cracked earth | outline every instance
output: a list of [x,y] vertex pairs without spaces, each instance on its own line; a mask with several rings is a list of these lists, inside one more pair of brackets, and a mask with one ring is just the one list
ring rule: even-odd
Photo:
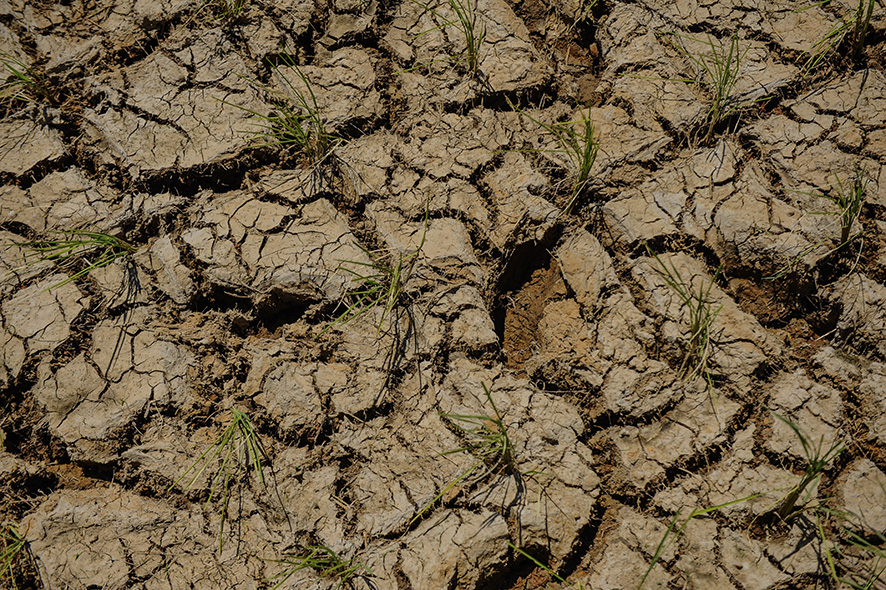
[[[382,590],[678,589],[886,588],[886,424],[886,6],[876,4],[865,50],[852,62],[844,44],[810,72],[807,52],[856,6],[853,2],[604,0],[590,8],[576,0],[477,0],[476,13],[485,30],[476,76],[457,58],[466,48],[449,3],[387,0],[245,0],[241,14],[222,18],[212,0],[0,2],[0,52],[46,75],[59,104],[6,104],[0,130],[0,523],[26,542],[0,580],[2,587],[87,589],[334,589],[343,581],[308,568],[277,578],[304,548],[321,544],[362,569],[345,585]],[[259,146],[250,134],[301,84],[292,67],[272,67],[285,52],[298,66],[337,145],[323,162],[310,163],[292,146]],[[25,260],[26,244],[78,228],[123,238],[135,251],[68,283],[87,262]],[[730,99],[740,106],[706,133],[710,89],[695,57],[736,36],[743,57]],[[587,184],[570,214],[571,163],[543,125],[589,118],[600,146]],[[365,273],[380,259],[413,261],[395,305],[380,304],[352,321],[338,321]],[[682,365],[693,338],[688,311],[663,268],[705,294],[714,315],[704,369],[688,376]],[[232,423],[237,411],[249,417],[261,451],[255,462],[235,456],[227,473],[221,456],[204,455]],[[862,174],[865,196],[849,242],[842,244],[838,206],[826,197]],[[507,434],[508,452],[482,457],[459,416],[478,416],[484,433]],[[798,511],[780,511],[805,474],[810,452],[842,444],[796,501]]]

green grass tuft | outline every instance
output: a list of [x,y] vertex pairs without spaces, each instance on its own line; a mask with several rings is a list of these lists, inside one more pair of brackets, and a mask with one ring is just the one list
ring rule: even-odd
[[787,520],[800,513],[803,509],[797,509],[796,505],[804,491],[810,486],[816,484],[821,478],[821,474],[828,464],[832,461],[845,449],[845,445],[840,441],[833,442],[825,449],[823,438],[814,444],[808,436],[795,422],[772,411],[773,416],[785,423],[795,432],[800,440],[807,462],[804,474],[800,481],[791,489],[781,502],[776,514],[783,520]]
[[359,244],[355,245],[369,257],[370,262],[343,260],[338,269],[351,275],[352,283],[358,285],[348,292],[342,304],[346,307],[338,316],[317,335],[318,338],[335,326],[343,325],[364,315],[377,307],[382,307],[382,313],[377,326],[377,336],[381,335],[385,320],[393,313],[401,301],[405,286],[412,275],[426,239],[429,219],[429,210],[426,206],[422,238],[416,250],[407,253],[401,252],[396,254],[372,251]]
[[[315,167],[330,157],[341,140],[329,132],[322,116],[312,87],[308,79],[290,55],[283,53],[279,58],[282,65],[269,62],[273,71],[286,89],[282,92],[243,76],[239,76],[257,90],[269,97],[275,106],[272,114],[266,114],[225,101],[223,103],[252,114],[257,130],[243,132],[251,142],[248,147],[254,149],[279,146],[293,146],[302,154],[309,166]],[[293,75],[302,83],[304,91],[293,82]]]
[[493,411],[492,415],[440,414],[446,419],[469,441],[465,446],[441,453],[439,457],[459,453],[467,453],[477,458],[474,463],[447,486],[413,517],[409,524],[410,526],[419,519],[439,500],[458,484],[468,479],[485,464],[486,469],[472,478],[476,482],[494,471],[516,472],[516,463],[513,453],[513,447],[501,415],[496,407],[488,388],[484,383],[482,387]]
[[42,103],[51,106],[57,106],[58,102],[57,94],[44,74],[26,64],[11,54],[0,50],[0,106],[5,107],[7,116],[11,110],[28,103]]
[[51,286],[46,290],[58,288],[83,277],[95,270],[107,266],[119,258],[132,255],[138,248],[121,239],[102,232],[83,230],[66,230],[52,232],[65,237],[53,240],[49,239],[14,243],[24,250],[25,265],[29,266],[46,261],[55,262],[62,266],[69,266],[79,262],[83,262],[83,267],[64,280]]
[[690,282],[685,281],[672,262],[670,266],[647,246],[647,251],[656,261],[659,267],[654,269],[677,295],[682,305],[687,311],[689,327],[689,338],[678,374],[680,380],[691,380],[702,376],[712,388],[712,382],[708,366],[712,348],[712,325],[722,309],[722,305],[715,308],[710,292],[723,267],[719,267],[711,281],[701,281],[695,289]]
[[[850,56],[853,61],[858,61],[861,57],[868,34],[876,0],[858,0],[857,6],[835,24],[824,37],[816,42],[807,53],[808,57],[804,65],[804,69],[807,73],[819,66],[828,56],[838,52],[838,50],[844,43],[848,44],[847,51],[842,53]],[[801,10],[824,5],[832,0],[823,0]]]
[[[440,25],[418,34],[422,35],[434,30],[441,29],[454,25],[461,34],[465,42],[465,48],[461,54],[451,56],[448,61],[465,64],[471,77],[477,77],[479,73],[479,66],[481,58],[480,54],[486,35],[486,28],[477,10],[477,0],[447,0],[451,9],[455,14],[455,19],[445,21]],[[428,5],[415,0],[411,1],[442,21],[442,16]]]
[[25,548],[25,540],[19,533],[14,524],[6,524],[0,531],[0,544],[2,544],[2,548],[0,548],[0,581],[7,579],[11,582],[13,588],[15,586],[15,582],[13,574],[13,564]]
[[[669,33],[676,41],[673,45],[690,60],[700,71],[703,76],[699,79],[686,79],[682,81],[701,85],[709,90],[711,98],[704,125],[705,129],[703,142],[708,142],[712,137],[716,127],[722,120],[755,103],[765,101],[768,97],[744,102],[737,100],[733,94],[734,89],[741,75],[741,65],[750,48],[750,42],[742,51],[737,32],[730,37],[728,44],[718,41],[708,35],[705,40],[677,33]],[[705,52],[696,53],[687,48],[685,41],[702,44],[706,48]]]
[[320,577],[338,579],[335,589],[340,588],[354,578],[361,575],[361,570],[369,574],[373,573],[366,566],[354,560],[344,561],[330,548],[321,544],[307,546],[301,554],[287,557],[281,560],[272,560],[288,567],[269,580],[279,580],[272,589],[275,590],[283,584],[293,575],[300,570],[309,569],[314,570]]
[[595,136],[595,130],[590,118],[590,106],[586,115],[583,111],[579,120],[549,124],[536,119],[518,107],[508,100],[509,106],[540,127],[554,136],[561,147],[553,152],[565,154],[571,164],[573,176],[569,199],[564,209],[565,214],[571,213],[580,197],[584,194],[591,179],[590,172],[595,162],[599,149],[599,138]]
[[[845,184],[837,174],[833,175],[836,185],[832,185],[830,192],[822,192],[814,193],[795,191],[800,194],[829,200],[837,206],[836,211],[812,211],[811,214],[837,216],[840,223],[840,236],[838,244],[826,253],[830,254],[841,250],[849,244],[863,236],[862,232],[852,233],[867,198],[867,188],[870,178],[864,166],[859,167],[856,163],[853,174]],[[821,240],[810,246],[783,265],[776,273],[765,278],[769,280],[779,279],[793,271],[804,257],[822,247],[827,240]],[[859,248],[859,257],[862,252]]]
[[222,551],[224,525],[227,519],[233,483],[240,473],[251,471],[261,489],[266,487],[261,460],[267,456],[248,416],[235,408],[231,408],[231,422],[224,431],[170,487],[170,492],[190,474],[190,478],[184,486],[184,490],[189,489],[201,475],[218,459],[221,463],[211,480],[209,495],[203,507],[207,509],[213,498],[220,492],[220,500],[219,551]]

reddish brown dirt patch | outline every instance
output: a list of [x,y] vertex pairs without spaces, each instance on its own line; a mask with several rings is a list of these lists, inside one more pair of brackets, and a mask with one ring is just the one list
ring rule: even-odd
[[566,287],[561,275],[556,261],[552,260],[550,264],[533,272],[527,282],[518,290],[507,297],[508,304],[505,313],[503,346],[507,356],[507,366],[517,369],[522,369],[522,365],[533,353],[538,344],[538,326],[547,303],[551,298],[566,296]]

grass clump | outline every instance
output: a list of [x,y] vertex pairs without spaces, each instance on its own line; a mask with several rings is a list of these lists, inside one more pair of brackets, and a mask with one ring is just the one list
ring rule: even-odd
[[[838,216],[840,228],[840,236],[838,244],[830,250],[827,254],[839,251],[849,244],[862,236],[862,232],[852,233],[867,198],[867,188],[870,178],[864,166],[859,167],[856,163],[852,176],[844,182],[838,175],[834,174],[835,183],[828,192],[809,193],[797,191],[801,194],[828,200],[836,205],[836,211],[811,211],[816,215]],[[780,279],[792,271],[801,259],[823,246],[826,240],[820,240],[810,246],[786,263],[773,275],[765,278],[772,280]]]
[[684,279],[672,262],[670,265],[653,252],[647,244],[647,251],[656,261],[659,267],[654,269],[678,297],[688,316],[689,330],[689,338],[678,374],[681,380],[691,380],[702,376],[711,388],[712,386],[708,365],[712,349],[712,326],[723,306],[714,307],[710,292],[723,267],[718,268],[713,278],[709,281],[702,281],[695,287]]
[[41,103],[56,106],[58,102],[57,95],[46,76],[28,65],[10,53],[0,51],[0,94],[0,105],[6,107],[7,113],[17,105],[21,106],[28,103]]
[[82,262],[82,267],[66,279],[49,287],[47,290],[61,287],[87,275],[97,269],[105,267],[120,258],[132,255],[138,248],[121,239],[105,233],[87,230],[66,230],[51,232],[62,236],[57,239],[48,239],[14,243],[24,250],[25,265],[29,266],[46,261],[55,262],[62,266],[69,266]]
[[[285,91],[279,91],[254,80],[241,76],[247,83],[271,98],[275,108],[269,115],[238,105],[224,101],[223,103],[245,111],[252,115],[258,130],[244,132],[252,143],[248,147],[255,149],[266,147],[285,146],[294,146],[311,167],[317,166],[329,157],[340,142],[339,138],[329,132],[323,119],[312,87],[308,79],[289,54],[284,53],[279,57],[281,64],[268,63],[284,87]],[[304,87],[303,91],[293,80],[292,74]]]
[[[868,34],[876,0],[858,0],[857,6],[835,24],[822,39],[818,40],[808,51],[808,57],[803,67],[808,72],[817,67],[829,55],[836,52],[842,46],[846,46],[847,51],[840,53],[850,56],[852,61],[858,61],[861,56]],[[832,0],[824,0],[815,3],[811,6],[803,9],[820,6],[828,3]]]
[[784,521],[800,513],[803,509],[796,509],[797,503],[805,490],[818,482],[824,469],[845,449],[845,445],[839,441],[832,442],[826,449],[823,438],[816,443],[793,421],[772,411],[775,417],[783,422],[793,430],[800,440],[806,460],[805,471],[801,479],[788,493],[781,502],[776,512],[777,516]]
[[509,101],[509,106],[546,131],[554,136],[561,147],[551,152],[565,154],[571,164],[573,177],[569,200],[564,208],[564,213],[568,214],[572,211],[580,196],[585,193],[591,179],[590,172],[595,162],[599,149],[599,139],[595,134],[595,130],[590,118],[589,107],[587,114],[583,111],[579,120],[549,124],[536,119]]
[[245,7],[245,0],[204,0],[197,8],[191,18],[187,21],[186,26],[192,22],[202,13],[204,9],[211,8],[214,13],[214,19],[222,21],[231,21],[240,17]]
[[235,408],[231,408],[231,422],[213,444],[202,453],[198,459],[169,487],[170,491],[178,485],[190,474],[190,478],[184,486],[187,491],[204,472],[220,460],[220,465],[211,480],[209,496],[203,505],[207,509],[213,498],[220,494],[219,552],[222,550],[224,525],[228,515],[228,507],[234,482],[242,472],[251,472],[261,488],[266,487],[261,460],[267,456],[248,416]]
[[382,311],[377,328],[376,336],[381,335],[385,319],[390,317],[401,301],[405,286],[412,275],[426,239],[429,217],[429,210],[426,206],[422,237],[417,248],[410,252],[400,252],[396,254],[383,251],[372,251],[359,244],[355,245],[369,257],[370,262],[343,260],[338,269],[349,274],[357,287],[348,292],[342,305],[346,307],[317,337],[338,325],[343,325],[364,315],[377,307],[381,307]]
[[450,8],[455,15],[454,19],[447,20],[427,4],[423,4],[417,0],[411,0],[416,4],[429,13],[441,20],[446,20],[441,24],[418,35],[422,35],[434,30],[441,29],[454,25],[464,39],[465,47],[462,53],[450,57],[450,61],[465,64],[471,77],[477,77],[479,70],[481,48],[486,37],[486,28],[477,10],[477,0],[447,0]]
[[[822,545],[828,575],[833,579],[837,587],[844,585],[855,590],[871,590],[875,588],[882,588],[882,583],[886,577],[886,537],[882,532],[873,530],[861,523],[860,533],[849,529],[843,523],[856,519],[855,515],[819,507],[817,517],[817,531]],[[827,535],[822,516],[826,520],[835,520],[840,523],[837,529],[838,534],[844,544],[845,548],[836,543]],[[862,563],[866,558],[868,563]]]
[[457,485],[469,478],[483,466],[487,466],[481,473],[474,475],[473,480],[478,481],[490,473],[500,470],[511,472],[516,471],[516,464],[510,439],[502,417],[495,404],[488,388],[484,382],[482,386],[486,397],[492,409],[492,415],[441,414],[441,416],[450,422],[468,441],[464,446],[441,453],[439,456],[446,456],[459,453],[466,453],[475,457],[476,461],[447,486],[413,517],[409,524],[411,525],[420,518],[439,500]]
[[840,222],[840,243],[841,247],[856,237],[850,235],[866,199],[867,184],[870,180],[863,165],[860,169],[856,164],[852,177],[851,177],[845,187],[839,176],[835,175],[836,187],[832,187],[832,194],[820,194],[819,196],[829,200],[837,206],[837,212],[828,214],[838,215]]
[[[704,40],[677,33],[669,34],[679,42],[673,44],[700,70],[701,78],[683,79],[684,82],[698,84],[706,88],[712,97],[705,117],[703,142],[709,142],[717,125],[726,118],[755,102],[766,99],[758,99],[754,101],[738,101],[733,94],[734,88],[740,77],[742,63],[750,48],[750,44],[742,50],[737,32],[732,35],[727,44],[717,40],[708,35]],[[686,41],[701,44],[706,49],[702,52],[696,53],[686,47]]]
[[347,561],[342,560],[333,550],[321,544],[307,546],[299,555],[289,556],[276,562],[288,566],[283,571],[273,577],[271,581],[280,579],[272,589],[275,590],[283,584],[293,575],[300,570],[309,569],[314,570],[320,577],[338,579],[335,589],[340,588],[356,577],[361,575],[361,570],[371,575],[371,570],[363,564],[352,559]]
[[2,544],[2,548],[0,548],[0,580],[8,579],[12,582],[12,587],[16,587],[13,571],[13,564],[25,548],[26,543],[14,524],[6,524],[0,532],[0,544]]

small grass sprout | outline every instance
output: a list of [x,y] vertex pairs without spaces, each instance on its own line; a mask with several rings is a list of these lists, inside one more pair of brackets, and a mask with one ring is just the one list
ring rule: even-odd
[[204,0],[197,8],[191,18],[187,21],[186,26],[192,22],[201,14],[204,9],[212,7],[214,10],[216,20],[236,20],[242,13],[245,6],[245,0]]
[[[843,540],[849,547],[845,550],[831,540],[826,533],[822,516],[842,522],[850,521],[854,515],[819,507],[817,511],[817,529],[824,552],[827,571],[838,587],[844,585],[855,590],[870,590],[883,587],[882,583],[886,573],[886,536],[881,532],[872,530],[868,527],[863,526],[860,534],[841,525],[839,532]],[[858,554],[868,557],[869,563],[859,563]],[[848,568],[844,562],[849,562]],[[852,551],[856,555],[849,555]]]
[[672,519],[664,535],[656,548],[649,566],[639,584],[637,590],[642,590],[647,579],[657,563],[661,560],[664,553],[683,533],[690,522],[696,518],[704,516],[708,514],[734,505],[748,501],[763,495],[765,493],[758,493],[730,501],[714,506],[703,508],[695,508],[681,524],[677,526],[680,521],[680,517],[682,510],[678,510]]
[[[818,66],[827,56],[837,50],[848,39],[849,49],[848,53],[853,61],[858,61],[861,56],[869,30],[876,0],[858,0],[857,7],[842,18],[819,40],[808,51],[808,57],[804,65],[804,69],[807,73]],[[819,6],[828,3],[832,0],[823,0],[801,10]]]
[[591,179],[590,172],[595,162],[599,149],[599,139],[595,134],[595,130],[590,118],[590,108],[582,112],[579,120],[554,123],[545,123],[533,117],[512,103],[508,100],[509,106],[540,127],[554,136],[560,145],[560,149],[551,151],[566,155],[572,167],[573,177],[569,200],[564,208],[564,213],[569,214],[575,206],[580,196],[584,194]]
[[213,444],[202,453],[198,459],[169,487],[170,491],[182,482],[190,473],[191,477],[182,488],[189,489],[202,474],[213,464],[220,460],[220,465],[211,480],[209,495],[204,504],[204,508],[208,508],[213,498],[220,494],[219,552],[222,548],[224,525],[227,518],[233,483],[240,473],[251,471],[261,489],[266,487],[262,461],[266,454],[250,419],[245,413],[231,407],[231,422]]
[[[835,185],[831,185],[831,191],[814,193],[799,191],[793,191],[801,194],[828,200],[836,205],[837,211],[811,211],[815,215],[829,215],[838,217],[840,224],[840,237],[837,246],[832,248],[827,254],[838,251],[862,236],[862,232],[852,233],[867,197],[867,188],[870,178],[864,165],[860,167],[856,164],[852,175],[845,183],[838,175],[834,174]],[[805,249],[786,263],[774,274],[765,279],[772,280],[779,279],[794,270],[801,259],[825,245],[826,240],[820,240]]]
[[[245,111],[253,116],[257,130],[244,132],[252,142],[248,147],[254,149],[279,146],[295,146],[310,166],[317,166],[329,157],[340,143],[340,139],[328,131],[318,105],[314,91],[308,79],[290,55],[283,53],[280,57],[281,65],[269,62],[275,74],[285,87],[285,91],[276,90],[251,79],[240,76],[250,85],[270,97],[274,105],[274,111],[269,115],[225,101],[223,103]],[[305,90],[300,89],[291,78],[293,73],[302,84]],[[284,67],[288,69],[289,75],[283,71]]]
[[410,252],[389,253],[372,251],[359,244],[355,245],[368,256],[370,262],[343,260],[338,269],[351,275],[352,282],[358,286],[345,295],[348,302],[344,311],[339,314],[317,337],[338,325],[343,325],[364,315],[377,307],[382,307],[382,312],[377,327],[376,336],[381,335],[385,319],[390,317],[401,301],[405,286],[412,274],[426,239],[429,217],[429,210],[426,206],[423,233],[418,247]]
[[[455,13],[455,18],[444,22],[440,25],[419,34],[420,35],[439,29],[443,29],[454,24],[465,40],[465,48],[462,53],[451,57],[450,61],[466,64],[471,77],[475,77],[479,74],[480,55],[481,49],[486,36],[486,28],[477,10],[477,0],[447,0],[451,10]],[[422,3],[417,0],[411,0],[416,4],[429,13],[442,20],[442,16],[428,5]]]
[[839,176],[834,175],[837,187],[833,187],[833,194],[821,194],[818,195],[829,200],[836,204],[838,210],[835,214],[839,216],[841,229],[840,242],[841,247],[856,237],[850,235],[866,199],[867,186],[870,179],[864,166],[860,168],[856,165],[852,176],[845,187]]
[[805,471],[801,479],[788,493],[781,502],[776,512],[777,516],[783,520],[787,520],[800,513],[802,509],[796,509],[797,503],[806,489],[819,481],[822,473],[829,463],[833,460],[845,449],[845,445],[840,441],[835,441],[825,448],[824,439],[820,439],[817,443],[813,443],[809,436],[793,421],[772,411],[771,414],[790,427],[800,439],[806,461]]
[[448,421],[470,441],[464,446],[441,453],[440,457],[460,453],[466,453],[474,456],[477,460],[447,486],[413,517],[409,524],[411,525],[416,521],[439,500],[457,485],[471,477],[484,464],[487,468],[471,479],[476,481],[497,470],[516,471],[516,466],[512,445],[501,415],[494,402],[489,389],[484,382],[482,386],[486,397],[493,411],[492,415],[441,414]]
[[708,364],[712,349],[712,325],[722,309],[722,305],[715,307],[709,294],[723,267],[718,268],[713,278],[709,281],[701,280],[696,288],[684,279],[673,263],[668,264],[647,246],[647,251],[656,261],[659,267],[654,269],[674,292],[687,312],[689,327],[689,338],[678,374],[680,379],[689,380],[702,376],[712,388]]
[[19,533],[14,524],[6,524],[0,531],[0,559],[0,581],[8,577],[12,582],[14,588],[15,584],[13,573],[13,564],[24,549],[26,544],[24,539]]
[[10,53],[0,51],[0,105],[6,106],[7,110],[17,104],[34,103],[43,103],[52,106],[56,106],[58,102],[56,92],[52,89],[49,81],[44,74],[31,67]]
[[273,561],[286,565],[286,569],[269,580],[279,580],[271,590],[275,590],[285,583],[289,578],[300,570],[309,569],[314,570],[320,577],[338,579],[335,589],[340,588],[347,584],[354,578],[361,575],[361,571],[372,574],[369,568],[353,559],[346,561],[342,560],[333,550],[322,544],[306,546],[303,552],[299,555],[285,557],[284,559]]
[[[732,34],[727,44],[716,40],[709,35],[704,40],[677,33],[669,33],[680,41],[673,45],[699,68],[703,77],[699,79],[683,79],[684,82],[699,84],[707,88],[711,95],[711,103],[706,115],[706,129],[703,141],[708,142],[713,135],[715,128],[719,122],[753,103],[763,100],[740,102],[733,95],[734,88],[740,77],[742,63],[750,48],[750,43],[742,50],[739,43],[738,32]],[[684,41],[702,44],[707,50],[702,53],[694,53],[687,48]]]
[[[523,548],[518,547],[509,541],[508,546],[515,551],[527,558],[544,571],[555,580],[562,584],[567,584],[566,579],[565,579],[539,560],[522,549]],[[582,583],[580,581],[568,588],[576,590],[584,590]]]
[[86,230],[66,230],[50,232],[62,236],[57,239],[49,239],[14,243],[24,250],[25,265],[29,266],[46,261],[52,261],[64,266],[82,262],[82,267],[66,279],[47,288],[47,290],[58,288],[87,275],[94,270],[105,267],[121,257],[132,255],[138,248],[117,237],[101,232]]

